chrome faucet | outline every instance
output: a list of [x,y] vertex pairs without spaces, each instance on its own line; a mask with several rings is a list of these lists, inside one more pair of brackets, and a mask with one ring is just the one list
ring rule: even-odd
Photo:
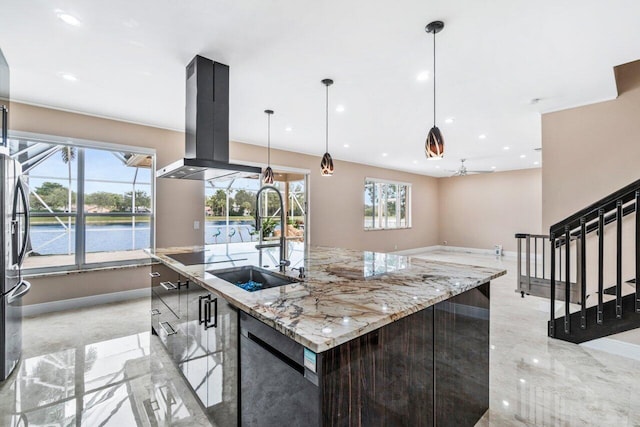
[[[286,271],[286,266],[290,265],[290,261],[286,259],[286,243],[285,234],[286,230],[284,205],[282,196],[278,188],[272,185],[265,185],[256,193],[256,223],[255,228],[259,231],[260,243],[256,245],[256,249],[260,250],[264,248],[277,247],[279,246],[280,250],[279,263],[279,271],[283,273]],[[262,237],[261,218],[260,209],[261,205],[260,200],[260,196],[262,192],[269,190],[275,191],[278,196],[280,204],[280,221],[281,227],[280,244],[262,244]]]

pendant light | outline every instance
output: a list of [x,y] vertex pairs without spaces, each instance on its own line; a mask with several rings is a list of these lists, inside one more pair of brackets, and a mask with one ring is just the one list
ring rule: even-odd
[[333,80],[329,79],[324,79],[320,82],[326,86],[326,149],[321,162],[321,176],[332,176],[334,169],[333,161],[331,156],[328,151],[328,141],[329,127],[328,120],[329,102],[328,98],[329,86],[333,84]]
[[263,180],[264,184],[273,184],[274,180],[274,174],[272,169],[270,166],[270,119],[274,112],[273,110],[266,110],[263,112],[267,114],[268,122],[268,166],[265,170]]
[[433,126],[428,133],[425,144],[425,154],[428,159],[442,159],[444,154],[444,139],[439,129],[436,125],[436,52],[435,35],[439,32],[443,30],[445,24],[441,21],[433,21],[427,25],[425,29],[427,33],[433,33]]

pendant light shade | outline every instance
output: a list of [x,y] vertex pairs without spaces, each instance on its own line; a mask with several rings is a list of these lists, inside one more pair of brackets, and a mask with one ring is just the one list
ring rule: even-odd
[[332,176],[334,171],[334,167],[332,158],[328,151],[328,136],[329,132],[328,117],[328,106],[329,102],[328,98],[329,86],[333,84],[333,80],[329,79],[323,79],[322,82],[326,87],[326,149],[321,162],[321,176]]
[[440,130],[436,125],[436,54],[435,35],[444,28],[444,23],[441,21],[435,21],[428,24],[425,29],[427,33],[433,33],[433,126],[428,133],[425,144],[425,154],[428,159],[442,159],[444,155],[444,139]]
[[264,172],[263,182],[266,184],[273,184],[274,180],[274,174],[272,169],[270,166],[270,119],[274,112],[273,110],[266,110],[264,111],[267,115],[268,121],[268,166]]
[[444,140],[442,134],[437,126],[433,126],[430,130],[427,136],[425,146],[425,154],[427,158],[432,159],[439,159],[443,158],[444,152]]

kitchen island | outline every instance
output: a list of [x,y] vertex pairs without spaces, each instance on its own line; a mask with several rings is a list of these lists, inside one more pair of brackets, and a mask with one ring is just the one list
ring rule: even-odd
[[198,314],[198,323],[205,323],[212,310],[218,311],[217,295],[240,312],[239,344],[240,352],[240,417],[242,425],[295,425],[358,426],[411,425],[473,425],[488,408],[489,380],[489,281],[506,273],[502,270],[426,260],[399,255],[320,247],[307,248],[304,261],[305,279],[298,279],[298,271],[287,272],[291,279],[300,281],[251,293],[216,276],[217,271],[249,264],[250,260],[185,265],[169,256],[201,251],[203,247],[157,249],[153,256],[186,279],[212,293],[215,307]]

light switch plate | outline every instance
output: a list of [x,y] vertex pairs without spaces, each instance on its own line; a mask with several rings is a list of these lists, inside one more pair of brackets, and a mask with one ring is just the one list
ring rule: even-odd
[[193,225],[193,229],[195,230],[199,230],[200,228],[200,221],[194,221]]

